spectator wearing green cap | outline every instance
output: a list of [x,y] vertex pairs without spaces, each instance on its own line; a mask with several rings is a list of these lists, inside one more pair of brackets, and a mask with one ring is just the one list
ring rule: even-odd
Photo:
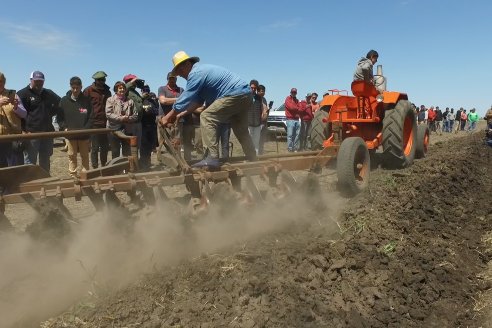
[[[94,82],[83,91],[83,94],[91,99],[92,109],[92,128],[105,128],[107,124],[107,121],[105,109],[107,100],[111,95],[110,87],[106,83],[107,74],[103,71],[98,71],[92,75]],[[91,136],[91,152],[90,159],[92,168],[98,168],[100,159],[101,166],[103,166],[107,163],[107,159],[109,150],[109,142],[107,134],[99,134]]]

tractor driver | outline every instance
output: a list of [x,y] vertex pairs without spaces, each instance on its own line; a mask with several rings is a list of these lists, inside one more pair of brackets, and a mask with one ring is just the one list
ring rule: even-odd
[[358,81],[362,80],[374,84],[373,65],[377,62],[378,58],[378,52],[374,50],[370,50],[367,54],[365,58],[362,58],[358,61],[356,69],[354,73],[353,80]]

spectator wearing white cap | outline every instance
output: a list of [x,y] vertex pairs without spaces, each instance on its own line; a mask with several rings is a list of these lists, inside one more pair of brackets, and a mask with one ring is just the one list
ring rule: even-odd
[[[30,76],[30,84],[26,87],[20,90],[18,94],[27,112],[25,120],[24,128],[26,132],[50,132],[55,131],[51,120],[59,111],[60,97],[50,89],[44,89],[45,77],[41,71],[33,71]],[[24,153],[24,160],[25,164],[37,164],[39,159],[39,165],[49,173],[50,171],[50,158],[53,153],[53,138],[39,139],[30,140],[26,144],[26,149]]]

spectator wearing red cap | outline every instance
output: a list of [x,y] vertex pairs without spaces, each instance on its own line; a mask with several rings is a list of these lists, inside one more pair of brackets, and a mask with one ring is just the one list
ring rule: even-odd
[[[45,78],[44,74],[38,70],[31,73],[29,85],[18,92],[19,97],[27,112],[24,128],[26,132],[53,132],[54,128],[52,123],[52,119],[59,111],[59,105],[61,98],[51,90],[44,88]],[[26,142],[26,149],[24,153],[24,160],[25,164],[37,164],[39,156],[39,165],[49,173],[50,171],[50,158],[53,153],[53,138],[45,139],[34,139]]]
[[300,129],[299,114],[299,101],[297,98],[297,88],[292,88],[289,96],[287,96],[284,103],[285,107],[285,111],[287,128],[287,148],[289,152],[293,152],[299,150],[299,133]]

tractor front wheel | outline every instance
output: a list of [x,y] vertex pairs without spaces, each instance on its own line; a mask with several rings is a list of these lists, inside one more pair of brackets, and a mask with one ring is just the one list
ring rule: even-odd
[[343,140],[337,155],[337,166],[338,188],[344,196],[350,197],[355,195],[367,188],[370,174],[370,155],[366,144],[362,138],[358,137],[350,137]]
[[424,158],[426,155],[428,148],[428,147],[430,140],[430,134],[428,126],[423,124],[424,125],[418,125],[417,132],[417,141],[416,145],[415,158],[419,159],[420,158]]

